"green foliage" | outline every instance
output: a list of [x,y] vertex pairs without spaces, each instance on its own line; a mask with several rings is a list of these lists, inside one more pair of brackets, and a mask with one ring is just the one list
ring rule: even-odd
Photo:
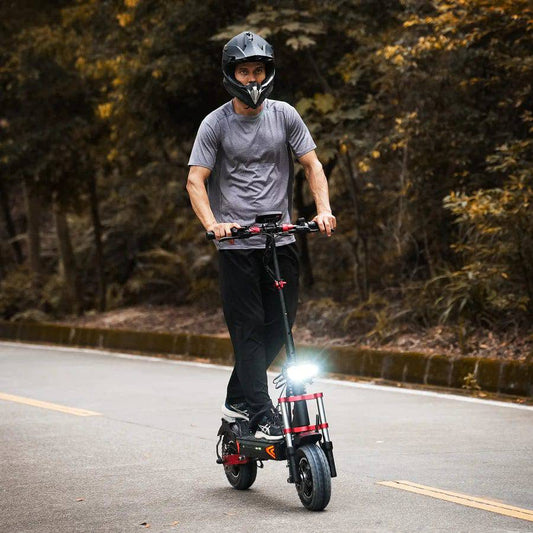
[[360,303],[353,308],[344,318],[342,324],[344,333],[348,335],[356,331],[367,339],[376,340],[380,343],[385,343],[393,338],[402,331],[408,311],[397,307],[390,300],[381,295],[375,293],[371,293],[366,301]]
[[462,388],[471,391],[480,391],[481,389],[480,385],[479,385],[475,376],[473,373],[468,373],[463,379],[464,384],[463,382]]
[[[355,0],[270,2],[137,0],[51,2],[47,12],[39,2],[25,2],[20,13],[8,5],[0,7],[5,35],[0,40],[0,171],[21,212],[20,185],[26,179],[39,194],[44,207],[43,242],[51,241],[50,201],[54,199],[70,210],[69,220],[86,303],[93,302],[97,291],[94,244],[88,209],[87,176],[97,176],[109,297],[113,307],[138,301],[180,303],[191,301],[218,302],[216,262],[212,245],[205,243],[185,193],[188,153],[201,118],[228,98],[221,85],[220,56],[222,43],[246,28],[260,33],[275,44],[277,75],[274,96],[298,107],[316,140],[321,161],[330,167],[330,192],[340,228],[333,240],[310,240],[318,323],[326,319],[340,335],[355,329],[383,342],[401,330],[403,321],[506,324],[527,320],[533,310],[532,125],[533,34],[531,30],[532,10],[527,0],[439,0],[433,1]],[[53,309],[61,308],[56,249],[46,244],[45,299]],[[19,271],[7,272],[3,313],[12,314],[44,303],[17,299],[12,285],[26,286]],[[18,216],[19,233],[24,231],[23,215]]]
[[278,9],[268,5],[261,5],[257,10],[247,15],[242,23],[229,25],[211,38],[216,41],[226,41],[244,31],[252,31],[261,35],[266,38],[270,38],[279,34],[283,40],[284,44],[294,50],[301,50],[317,45],[316,37],[326,32],[324,25],[320,20],[312,15],[308,10],[284,8]]
[[78,190],[82,187],[89,162],[83,153],[93,139],[92,115],[88,97],[88,89],[74,68],[74,56],[71,50],[73,39],[69,33],[50,25],[22,30],[14,40],[14,44],[6,54],[7,60],[0,74],[2,97],[6,105],[3,116],[4,134],[0,139],[0,167],[3,172],[15,176],[31,177],[33,187],[43,199],[49,199],[53,196],[66,205],[73,205],[78,197]]
[[8,319],[25,310],[38,307],[40,302],[36,301],[33,294],[31,279],[28,269],[24,267],[20,267],[9,272],[5,278],[0,283],[0,317],[3,319]]
[[70,312],[68,302],[65,296],[65,281],[63,277],[57,273],[55,273],[48,276],[40,294],[40,307],[46,309],[50,315],[61,316]]
[[445,198],[445,206],[455,215],[460,231],[461,239],[452,247],[461,255],[464,266],[458,271],[451,274],[447,294],[462,295],[458,311],[462,312],[467,305],[476,302],[473,309],[474,313],[483,310],[498,314],[504,312],[533,312],[533,306],[533,148],[533,142],[528,140],[500,146],[495,154],[488,157],[489,171],[509,176],[500,188],[478,190],[471,194],[453,192]]
[[34,289],[32,277],[28,269],[24,266],[10,271],[0,283],[0,318],[12,320],[30,320],[35,321],[60,316],[68,311],[64,294],[65,283],[63,277],[55,273],[47,276],[44,284],[38,295]]

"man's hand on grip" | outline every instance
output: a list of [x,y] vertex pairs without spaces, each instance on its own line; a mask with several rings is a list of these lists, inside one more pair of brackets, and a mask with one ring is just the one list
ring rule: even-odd
[[336,227],[336,217],[330,212],[323,212],[317,214],[313,219],[318,225],[319,229],[322,233],[326,233],[329,238]]
[[225,237],[232,237],[231,228],[242,228],[238,223],[232,222],[234,223],[214,223],[210,225],[207,229],[207,231],[211,231],[215,234],[215,238],[218,240]]

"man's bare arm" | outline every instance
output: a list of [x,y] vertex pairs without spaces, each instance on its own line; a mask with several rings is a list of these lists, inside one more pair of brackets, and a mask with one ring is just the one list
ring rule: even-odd
[[316,151],[312,150],[298,159],[304,168],[305,175],[312,193],[317,210],[317,215],[314,219],[318,224],[320,230],[330,236],[332,231],[336,226],[336,219],[333,215],[330,207],[328,183],[321,164],[316,155]]
[[210,169],[199,166],[191,166],[189,172],[186,188],[190,198],[191,204],[195,213],[202,224],[207,231],[213,231],[217,239],[231,236],[231,227],[241,227],[236,223],[218,223],[211,209],[205,184],[211,173]]

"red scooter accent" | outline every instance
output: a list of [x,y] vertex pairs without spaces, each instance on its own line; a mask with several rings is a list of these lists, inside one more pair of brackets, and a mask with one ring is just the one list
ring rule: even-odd
[[304,426],[296,427],[285,429],[283,429],[284,434],[294,433],[311,432],[327,428],[329,427],[328,423],[321,423],[323,424]]
[[298,401],[315,399],[323,397],[323,393],[321,392],[317,392],[319,393],[314,393],[296,396],[283,397],[279,398],[279,402],[281,403],[288,402],[294,402]]
[[241,455],[237,454],[233,454],[229,455],[223,456],[223,464],[226,465],[237,465],[244,464],[248,463],[250,459],[248,458],[243,458]]

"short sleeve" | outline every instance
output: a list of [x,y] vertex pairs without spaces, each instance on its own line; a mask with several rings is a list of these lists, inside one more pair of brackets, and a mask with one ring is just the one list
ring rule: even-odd
[[200,126],[195,139],[188,164],[190,166],[201,166],[213,170],[215,165],[218,147],[218,141],[217,136],[212,126],[204,119]]
[[298,158],[315,149],[316,145],[308,129],[303,120],[296,110],[292,106],[287,105],[288,142],[296,157]]

